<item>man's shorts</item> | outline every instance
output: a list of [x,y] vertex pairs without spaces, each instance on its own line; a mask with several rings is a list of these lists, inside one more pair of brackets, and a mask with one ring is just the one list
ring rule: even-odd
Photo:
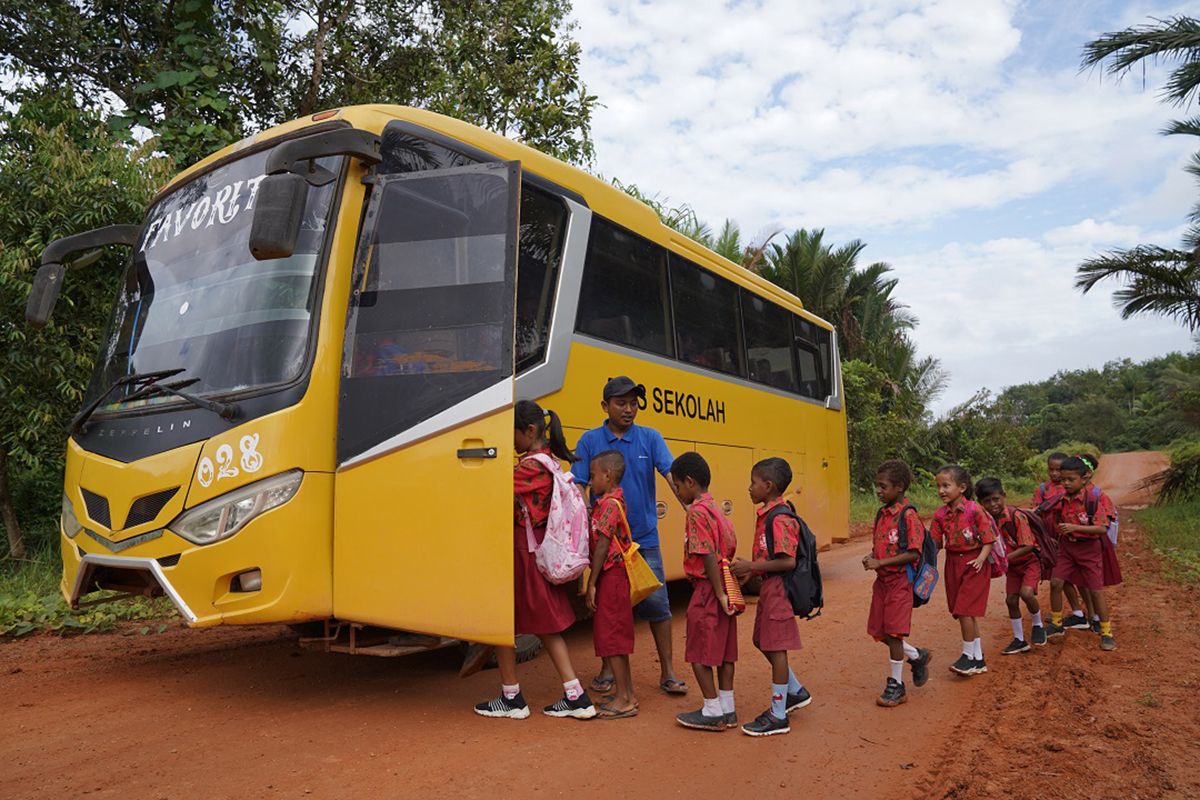
[[638,550],[662,585],[658,590],[634,607],[635,617],[650,622],[659,622],[673,618],[665,580],[660,547],[642,547]]

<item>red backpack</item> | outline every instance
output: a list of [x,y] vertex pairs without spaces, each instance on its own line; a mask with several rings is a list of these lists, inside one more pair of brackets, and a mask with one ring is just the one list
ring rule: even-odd
[[[1057,537],[1050,534],[1041,515],[1035,511],[1011,507],[1007,507],[1011,515],[1020,515],[1024,517],[1030,528],[1036,542],[1036,551],[1041,567],[1043,575],[1049,575],[1057,561],[1058,545]],[[1009,526],[1011,528],[1012,540],[1016,540],[1015,522]]]

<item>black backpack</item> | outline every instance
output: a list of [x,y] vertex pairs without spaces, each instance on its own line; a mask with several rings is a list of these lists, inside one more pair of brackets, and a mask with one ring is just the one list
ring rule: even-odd
[[823,585],[817,558],[817,546],[815,536],[802,518],[798,516],[790,501],[777,506],[767,513],[764,523],[769,558],[775,558],[773,528],[774,520],[781,516],[793,517],[799,524],[799,536],[796,555],[796,567],[783,576],[788,598],[795,615],[810,620],[820,615],[823,608]]
[[[914,588],[913,597],[913,608],[925,605],[932,595],[932,591],[937,581],[937,561],[938,547],[928,532],[923,530],[922,548],[918,562],[905,565],[910,581]],[[915,513],[916,509],[911,503],[907,503],[901,508],[898,520],[898,546],[902,553],[908,551],[908,535],[906,519],[906,511],[911,508]],[[883,511],[882,507],[876,516],[876,524]],[[923,571],[926,576],[932,575],[934,577],[921,580]],[[932,579],[933,585],[928,584]]]

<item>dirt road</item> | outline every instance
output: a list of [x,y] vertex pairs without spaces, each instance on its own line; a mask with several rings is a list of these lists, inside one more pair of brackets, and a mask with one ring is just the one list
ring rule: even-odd
[[1146,507],[1155,499],[1150,490],[1141,486],[1144,479],[1169,467],[1170,459],[1166,453],[1154,451],[1133,452],[1113,454],[1101,456],[1094,482],[1107,493],[1116,505],[1134,508]]
[[[1076,633],[1025,656],[1000,657],[998,651],[1011,636],[996,581],[983,634],[990,674],[957,679],[945,667],[959,652],[957,631],[940,595],[915,616],[914,642],[935,649],[931,681],[904,706],[888,711],[873,705],[886,677],[886,651],[863,632],[872,578],[859,565],[866,546],[859,539],[822,554],[828,611],[815,622],[801,624],[806,646],[792,662],[816,700],[793,716],[792,734],[756,740],[732,730],[719,734],[689,732],[673,723],[674,714],[698,706],[698,695],[669,699],[654,688],[658,677],[648,630],[640,629],[634,663],[642,714],[633,720],[580,722],[535,716],[523,721],[479,719],[469,707],[497,690],[494,670],[460,681],[451,652],[394,660],[300,652],[284,628],[172,630],[157,636],[40,637],[0,645],[0,692],[6,707],[0,726],[0,798],[484,797],[690,797],[804,796],[808,798],[1009,797],[1200,797],[1200,778],[1193,768],[1200,732],[1193,694],[1200,683],[1197,601],[1158,579],[1135,527],[1125,524],[1120,544],[1127,582],[1113,593],[1119,651],[1102,655],[1091,634]],[[737,684],[739,715],[757,715],[768,702],[767,665],[750,644],[751,617],[742,624]],[[531,703],[549,703],[560,692],[550,664],[543,656],[523,669],[522,682]],[[588,678],[594,669],[589,628],[581,623],[569,636],[576,662]],[[683,650],[681,621],[676,626],[677,654]]]

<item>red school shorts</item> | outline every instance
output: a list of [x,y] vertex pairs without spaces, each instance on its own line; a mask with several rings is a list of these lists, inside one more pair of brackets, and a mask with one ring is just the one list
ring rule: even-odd
[[686,627],[685,660],[689,663],[712,667],[718,667],[725,663],[736,662],[738,656],[737,639],[737,617],[728,615],[720,608],[717,598],[708,580],[692,580],[692,594],[686,613]]
[[632,606],[630,600],[630,586],[627,571],[622,563],[602,571],[596,585],[596,608],[593,624],[593,632],[595,655],[600,658],[631,654],[634,649],[634,627]]
[[1010,562],[1006,576],[1006,593],[1011,595],[1018,594],[1023,587],[1030,587],[1036,591],[1041,577],[1041,565],[1038,557],[1033,555],[1021,563],[1017,564]]
[[980,555],[981,547],[967,552],[947,551],[946,555],[943,575],[949,611],[955,617],[985,617],[991,577],[990,566],[986,562],[980,570],[976,570],[968,563]]
[[763,577],[758,599],[752,640],[754,645],[763,652],[773,652],[799,650],[802,646],[798,624],[786,592],[782,576],[774,574]]
[[1099,538],[1072,540],[1065,537],[1060,540],[1059,550],[1053,573],[1053,579],[1061,579],[1078,587],[1096,590],[1104,588],[1103,557],[1102,546]]
[[877,641],[883,641],[887,636],[904,637],[910,635],[913,606],[913,590],[906,571],[902,570],[898,573],[877,571],[873,587],[873,591],[867,625],[867,633]]

